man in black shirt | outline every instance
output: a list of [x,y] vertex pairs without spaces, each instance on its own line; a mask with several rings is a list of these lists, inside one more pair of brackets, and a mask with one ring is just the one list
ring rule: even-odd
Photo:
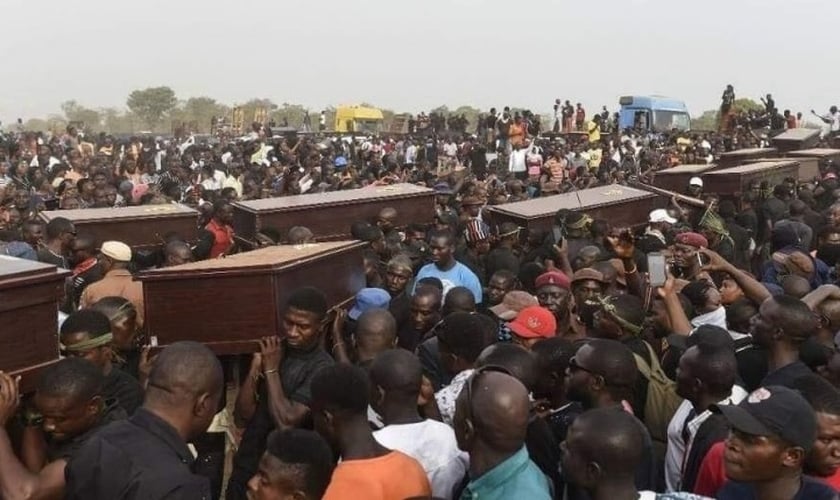
[[775,296],[766,299],[760,306],[758,315],[752,320],[750,333],[756,344],[768,349],[768,373],[762,381],[762,386],[774,385],[792,387],[796,379],[813,373],[799,358],[800,345],[815,332],[817,326],[816,317],[806,304],[800,300],[785,296]]
[[70,249],[69,264],[73,266],[72,293],[73,305],[79,304],[82,293],[87,286],[102,279],[106,275],[102,265],[98,259],[98,251],[96,242],[92,235],[86,234],[79,234],[71,244]]
[[[19,401],[18,381],[0,371],[0,497],[7,499],[32,498],[60,498],[65,490],[65,470],[68,464],[95,432],[107,423],[124,418],[126,413],[114,406],[107,406],[100,394],[103,374],[91,363],[81,359],[70,358],[62,360],[46,369],[37,386],[34,401],[37,412],[24,410],[22,420],[24,425],[23,440],[28,446],[46,440],[40,433],[46,433],[47,451],[37,473],[32,472],[33,463],[25,465],[15,456],[5,425],[16,412]],[[42,450],[31,450],[36,454]]]
[[69,269],[68,258],[72,243],[76,235],[75,225],[68,219],[61,217],[56,217],[49,222],[46,227],[46,239],[42,248],[38,249],[38,261],[55,265],[62,268]]
[[90,439],[69,462],[66,473],[67,481],[66,500],[98,499],[153,500],[160,499],[210,499],[210,486],[206,479],[193,473],[193,457],[186,443],[205,432],[216,414],[223,390],[223,374],[220,362],[208,348],[196,342],[179,342],[169,346],[158,355],[150,374],[144,405],[130,419],[107,426]]
[[93,310],[81,310],[70,314],[62,325],[60,339],[63,354],[68,357],[78,357],[90,361],[101,370],[105,378],[103,382],[102,395],[106,402],[120,406],[128,415],[132,415],[141,404],[143,399],[143,390],[138,381],[126,372],[113,366],[113,336],[109,319],[103,313]]
[[327,300],[320,290],[308,286],[294,291],[288,300],[283,318],[285,338],[269,337],[261,342],[261,359],[262,376],[259,383],[250,376],[242,384],[236,404],[236,417],[248,421],[239,448],[233,460],[233,468],[226,492],[227,500],[241,500],[246,498],[247,483],[257,471],[259,461],[265,450],[267,436],[276,428],[301,427],[308,419],[311,396],[310,387],[311,380],[320,369],[333,363],[333,359],[320,345],[327,312]]

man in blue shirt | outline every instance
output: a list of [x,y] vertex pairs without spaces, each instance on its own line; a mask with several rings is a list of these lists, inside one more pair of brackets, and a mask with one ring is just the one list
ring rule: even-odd
[[443,293],[444,297],[451,288],[462,286],[470,290],[474,294],[476,304],[480,304],[482,300],[482,286],[477,276],[466,266],[456,261],[454,257],[455,244],[453,234],[448,231],[434,231],[429,234],[429,243],[433,262],[422,267],[416,276],[415,283],[426,277],[436,277],[443,283]]
[[465,383],[456,402],[456,409],[453,423],[459,448],[470,454],[469,482],[461,494],[461,500],[504,500],[515,498],[534,500],[547,500],[551,498],[548,479],[531,460],[524,445],[529,417],[529,399],[526,387],[515,378],[504,373],[478,369]]

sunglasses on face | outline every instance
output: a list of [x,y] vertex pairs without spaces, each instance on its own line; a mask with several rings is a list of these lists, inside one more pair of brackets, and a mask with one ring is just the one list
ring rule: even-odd
[[577,362],[576,357],[573,356],[569,361],[568,367],[570,372],[582,371],[590,374],[594,376],[601,376],[601,375],[587,368],[582,366]]

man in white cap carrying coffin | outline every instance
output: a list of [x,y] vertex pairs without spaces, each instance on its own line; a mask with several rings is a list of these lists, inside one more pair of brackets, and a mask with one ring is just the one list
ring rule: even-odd
[[128,267],[132,257],[132,249],[124,243],[116,241],[107,241],[102,244],[100,251],[102,265],[105,272],[103,279],[86,287],[80,299],[80,308],[87,308],[102,298],[112,296],[122,297],[130,301],[135,307],[137,311],[137,321],[138,327],[142,327],[144,310],[143,301],[143,287],[141,282],[133,280]]

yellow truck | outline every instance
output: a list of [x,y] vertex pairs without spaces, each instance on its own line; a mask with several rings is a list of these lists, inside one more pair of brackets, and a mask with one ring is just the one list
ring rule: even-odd
[[382,111],[376,108],[359,106],[340,106],[336,108],[334,132],[341,133],[379,134],[382,128],[384,119]]

